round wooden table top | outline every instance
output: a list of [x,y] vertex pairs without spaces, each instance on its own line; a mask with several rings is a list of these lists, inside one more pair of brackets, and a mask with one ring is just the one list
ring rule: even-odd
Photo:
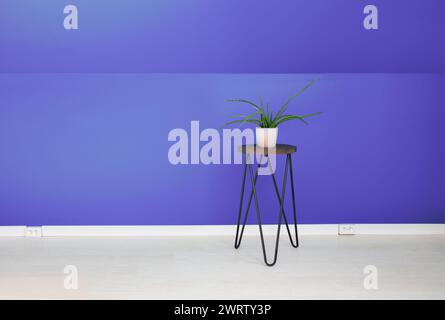
[[275,148],[265,148],[259,147],[256,145],[243,145],[239,147],[239,151],[246,154],[246,153],[253,154],[251,153],[260,154],[269,154],[269,153],[285,155],[294,153],[297,149],[296,146],[285,144],[277,144]]

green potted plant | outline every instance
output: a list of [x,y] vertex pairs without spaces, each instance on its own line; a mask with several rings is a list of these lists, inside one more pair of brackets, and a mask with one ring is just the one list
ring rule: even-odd
[[228,102],[236,102],[249,105],[255,109],[255,112],[248,115],[238,115],[234,118],[241,118],[227,123],[225,124],[228,125],[238,123],[242,125],[246,123],[256,124],[256,143],[259,147],[266,148],[273,148],[276,146],[278,134],[278,127],[285,122],[293,120],[298,120],[307,125],[309,123],[304,119],[321,114],[321,112],[317,112],[303,115],[291,115],[286,113],[288,105],[298,96],[311,86],[316,80],[312,80],[300,90],[287,99],[287,100],[279,109],[275,115],[270,109],[269,103],[264,106],[262,98],[258,99],[260,100],[258,104],[248,100],[242,99],[229,99]]

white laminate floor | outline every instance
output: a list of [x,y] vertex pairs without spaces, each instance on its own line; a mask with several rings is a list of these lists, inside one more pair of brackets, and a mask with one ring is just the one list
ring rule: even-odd
[[[263,263],[258,237],[246,236],[240,249],[233,249],[233,237],[188,237],[91,238],[0,238],[0,299],[210,299],[445,299],[445,236],[302,236],[300,249],[293,249],[284,236],[281,241],[278,262],[275,267],[266,267]],[[64,288],[65,278],[64,268],[68,265],[76,266],[78,273],[78,290],[68,290]],[[370,264],[377,268],[378,290],[364,288],[364,268]],[[275,239],[268,236],[267,241],[271,246]]]

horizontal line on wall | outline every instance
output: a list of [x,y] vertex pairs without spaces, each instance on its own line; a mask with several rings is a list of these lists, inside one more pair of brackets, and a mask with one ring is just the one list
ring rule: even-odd
[[[104,237],[108,236],[113,237],[133,237],[156,236],[233,236],[236,231],[236,225],[220,225],[222,226],[208,225],[202,226],[196,225],[191,226],[42,226],[42,236],[47,237]],[[357,224],[352,226],[354,226],[355,234],[360,235],[424,235],[445,234],[445,224]],[[298,226],[299,235],[338,235],[339,224],[306,224]],[[26,226],[0,226],[0,236],[21,237],[25,236]],[[246,225],[245,235],[258,235],[258,225]],[[269,235],[276,235],[276,225],[264,225],[264,234]],[[285,227],[282,226],[282,234],[286,233]]]

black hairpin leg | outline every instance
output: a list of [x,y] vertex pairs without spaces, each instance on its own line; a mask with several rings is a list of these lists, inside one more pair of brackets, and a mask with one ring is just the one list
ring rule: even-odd
[[[253,188],[250,194],[249,198],[245,215],[244,214],[243,224],[240,232],[240,225],[242,213],[244,197],[245,184],[246,178],[247,167],[247,163],[244,165],[243,178],[240,201],[238,216],[237,230],[236,231],[235,245],[234,246],[237,250],[240,246],[242,238],[245,228],[251,204],[253,197]],[[256,184],[258,177],[258,167],[259,169],[261,162],[262,158],[261,156],[258,166],[255,177],[254,183]],[[250,158],[249,161],[250,163]]]
[[[245,215],[244,220],[243,226],[241,230],[241,234],[239,233],[239,229],[241,221],[241,215],[243,211],[244,192],[244,188],[246,184],[246,183],[247,162],[244,166],[243,175],[243,183],[241,186],[241,196],[238,213],[238,223],[236,226],[235,247],[235,249],[238,249],[241,244],[241,240],[243,236],[244,230],[246,226],[247,216],[249,214],[249,210],[247,210]],[[250,208],[250,204],[251,200],[249,200],[249,206]],[[256,175],[255,180],[256,182],[257,177]],[[239,240],[238,242],[238,238],[239,236]],[[252,197],[249,198],[252,199]]]
[[260,234],[264,261],[267,266],[272,266],[276,263],[278,255],[278,251],[280,236],[282,216],[283,214],[283,208],[285,196],[285,192],[287,179],[288,165],[288,158],[286,158],[285,172],[284,175],[282,191],[282,196],[280,202],[280,207],[278,223],[276,240],[274,257],[272,262],[268,262],[267,257],[264,239],[261,220],[258,199],[254,182],[253,175],[252,167],[250,164],[250,170],[252,185],[254,196],[256,210]]
[[[297,223],[296,215],[295,196],[294,185],[292,165],[292,159],[290,154],[286,156],[289,161],[290,171],[290,178],[292,197],[293,213],[295,233],[295,243],[293,240],[292,236],[284,209],[283,210],[283,216],[286,227],[291,245],[295,248],[298,248],[299,244],[298,236]],[[272,169],[270,162],[268,158],[268,164],[271,171],[271,176],[273,181],[274,187],[278,201],[280,201],[281,198],[276,180],[275,175]]]
[[[294,181],[293,172],[292,157],[290,153],[288,156],[289,157],[290,165],[290,174],[291,184],[292,200],[293,212],[294,224],[296,241],[295,246],[292,240],[292,238],[290,232],[289,233],[290,239],[293,247],[297,248],[299,245],[298,231],[297,224],[297,220],[296,209],[295,198]],[[287,221],[286,224],[287,226]],[[289,227],[288,230],[289,232]]]

